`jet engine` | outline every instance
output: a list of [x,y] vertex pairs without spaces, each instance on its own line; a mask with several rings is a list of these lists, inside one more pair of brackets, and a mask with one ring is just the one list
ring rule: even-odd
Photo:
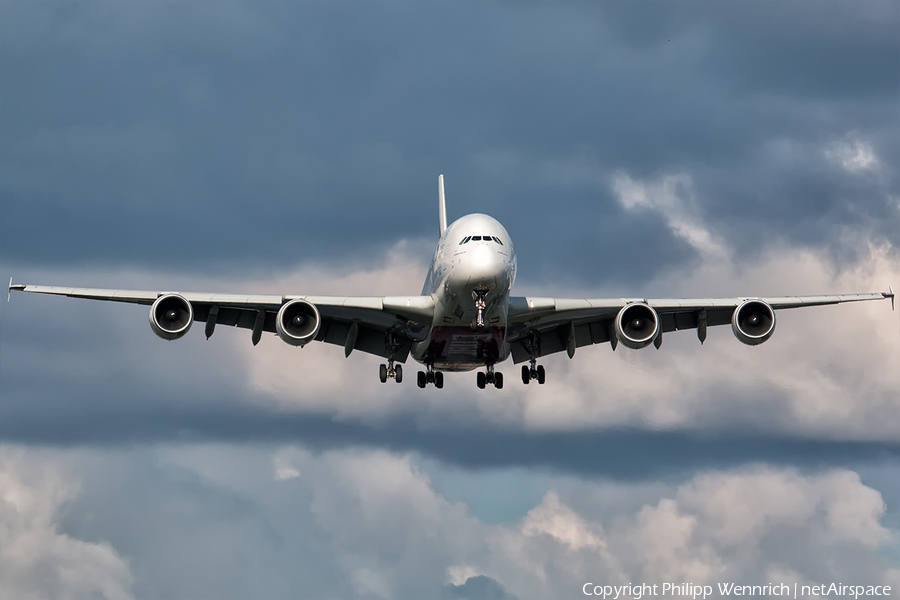
[[761,300],[746,300],[735,309],[732,318],[732,330],[738,340],[747,345],[758,345],[768,340],[774,331],[775,325],[775,312],[769,304]]
[[641,349],[652,343],[660,332],[660,322],[656,311],[647,304],[642,302],[635,302],[627,305],[620,310],[615,319],[615,333],[619,342],[632,349]]
[[278,312],[276,320],[276,330],[279,337],[288,344],[296,346],[304,346],[315,338],[321,325],[321,318],[315,305],[303,299],[297,299],[284,304]]
[[171,340],[180,338],[186,334],[192,325],[194,315],[191,303],[179,294],[166,294],[157,298],[151,308],[149,318],[151,328],[156,335],[162,339]]

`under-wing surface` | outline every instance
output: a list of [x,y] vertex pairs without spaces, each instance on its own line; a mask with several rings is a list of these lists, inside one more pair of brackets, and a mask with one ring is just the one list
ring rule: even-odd
[[345,357],[355,350],[386,358],[379,368],[379,380],[402,382],[402,365],[410,356],[425,367],[417,373],[417,386],[443,388],[443,372],[477,370],[477,386],[503,388],[503,375],[494,367],[509,358],[521,366],[522,383],[545,383],[546,373],[539,358],[565,350],[571,359],[579,347],[603,343],[635,349],[661,345],[664,333],[693,328],[702,344],[710,326],[729,325],[738,341],[753,346],[769,340],[776,327],[776,310],[890,298],[893,307],[894,291],[823,296],[668,299],[638,298],[547,298],[510,296],[516,273],[516,255],[509,234],[499,222],[484,214],[469,214],[448,225],[446,219],[443,176],[439,178],[439,240],[420,296],[355,297],[292,295],[260,295],[94,289],[9,283],[9,290],[148,305],[151,330],[159,337],[172,341],[186,335],[194,322],[202,322],[208,339],[220,324],[249,329],[255,346],[264,332],[274,333],[287,344],[301,347],[316,341],[344,346]]

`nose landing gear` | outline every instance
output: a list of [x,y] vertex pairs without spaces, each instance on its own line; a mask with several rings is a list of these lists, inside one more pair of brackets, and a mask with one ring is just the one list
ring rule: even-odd
[[485,372],[478,372],[476,380],[479,389],[484,389],[489,384],[493,384],[498,389],[503,389],[503,374],[499,372],[495,372],[492,364],[488,365],[486,365],[487,371]]
[[425,388],[428,383],[433,383],[437,389],[441,389],[443,386],[443,373],[434,371],[433,365],[426,364],[426,371],[419,371],[417,375],[417,384],[419,388]]
[[473,293],[475,303],[475,307],[477,311],[476,318],[472,328],[473,331],[484,328],[484,313],[486,306],[485,298],[487,294],[487,291],[481,290],[475,290]]

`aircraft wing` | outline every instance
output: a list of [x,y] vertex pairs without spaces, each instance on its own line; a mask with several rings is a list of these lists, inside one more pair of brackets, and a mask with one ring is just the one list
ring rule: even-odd
[[58,295],[79,298],[151,305],[161,296],[174,292],[189,301],[193,309],[194,321],[207,322],[206,337],[212,335],[215,325],[226,325],[254,330],[253,343],[258,342],[261,331],[276,333],[276,316],[283,304],[301,298],[313,304],[318,309],[322,322],[314,340],[344,346],[346,356],[354,349],[387,358],[390,353],[391,340],[395,344],[394,361],[405,362],[413,342],[424,339],[433,320],[434,302],[431,296],[362,297],[224,294],[103,289],[62,287],[10,283],[9,290]]
[[762,300],[776,310],[891,298],[893,306],[894,293],[873,293],[821,296],[755,298],[663,299],[624,298],[612,299],[568,299],[511,297],[508,317],[509,339],[514,363],[528,361],[531,356],[529,348],[536,350],[536,358],[565,350],[572,356],[577,347],[610,342],[614,350],[617,343],[613,320],[622,308],[631,303],[640,302],[646,303],[658,313],[660,322],[660,335],[656,343],[661,343],[663,333],[686,329],[697,329],[702,343],[706,336],[706,327],[730,324],[735,309],[747,300]]

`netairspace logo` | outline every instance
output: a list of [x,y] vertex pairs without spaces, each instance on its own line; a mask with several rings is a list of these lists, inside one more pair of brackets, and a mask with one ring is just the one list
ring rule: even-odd
[[585,595],[601,597],[605,600],[625,599],[638,600],[647,596],[662,596],[688,598],[695,600],[705,600],[709,598],[721,598],[735,596],[778,596],[793,597],[793,599],[812,597],[837,597],[857,599],[863,597],[891,596],[891,586],[875,585],[845,585],[838,583],[811,585],[786,584],[750,585],[741,585],[734,583],[717,583],[718,596],[713,596],[715,589],[710,585],[698,585],[691,583],[637,584],[617,585],[598,585],[590,582],[583,585],[582,591]]

